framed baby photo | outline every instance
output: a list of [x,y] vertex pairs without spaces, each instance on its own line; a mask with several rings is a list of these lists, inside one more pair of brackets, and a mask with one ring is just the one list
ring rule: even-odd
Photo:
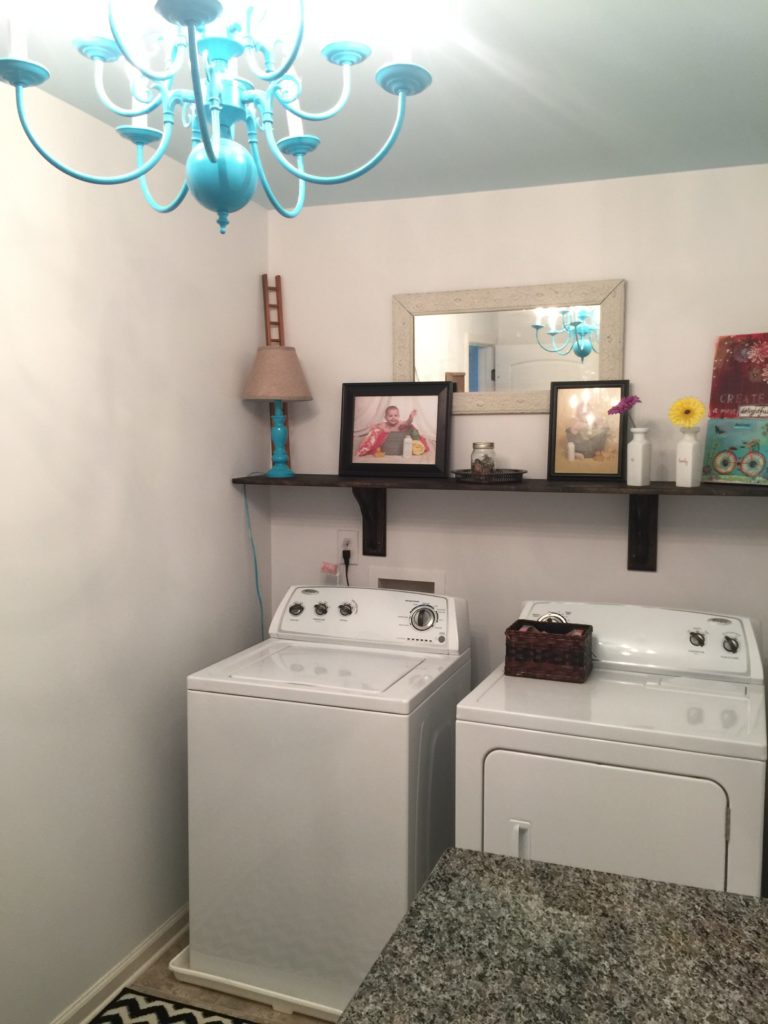
[[342,396],[339,474],[390,477],[445,477],[448,473],[452,397],[454,386],[451,381],[423,382],[346,383],[342,385]]
[[628,395],[629,384],[628,380],[604,380],[591,382],[555,382],[551,384],[547,477],[551,480],[599,480],[624,481],[625,475],[627,422],[626,414],[610,413],[611,408]]

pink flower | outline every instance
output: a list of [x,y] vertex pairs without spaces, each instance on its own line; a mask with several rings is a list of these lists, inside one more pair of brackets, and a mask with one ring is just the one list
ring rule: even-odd
[[622,399],[608,410],[608,414],[618,414],[629,413],[632,408],[642,400],[636,395],[629,395],[622,398]]

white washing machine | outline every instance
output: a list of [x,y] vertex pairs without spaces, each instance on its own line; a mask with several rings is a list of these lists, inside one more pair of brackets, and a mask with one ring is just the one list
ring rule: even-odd
[[520,616],[593,625],[593,671],[583,685],[504,675],[503,663],[460,703],[457,710],[457,846],[568,865],[752,895],[760,896],[766,766],[766,726],[762,663],[751,622],[735,616],[624,605],[528,601]]
[[456,704],[471,687],[467,605],[462,599],[399,591],[299,586],[289,589],[271,622],[269,639],[188,678],[190,909],[190,945],[171,965],[177,978],[272,1004],[278,1010],[299,1010],[334,1021],[352,996],[438,858],[454,840],[454,764]]

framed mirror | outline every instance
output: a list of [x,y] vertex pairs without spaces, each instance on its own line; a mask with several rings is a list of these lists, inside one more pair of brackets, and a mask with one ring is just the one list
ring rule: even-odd
[[453,414],[548,413],[551,384],[557,381],[615,379],[623,376],[625,281],[618,279],[502,288],[394,295],[393,300],[393,381],[452,380],[456,386],[453,398]]

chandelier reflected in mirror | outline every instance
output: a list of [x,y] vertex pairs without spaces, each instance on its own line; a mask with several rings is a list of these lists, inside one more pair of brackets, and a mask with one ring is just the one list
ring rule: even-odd
[[[575,354],[582,362],[593,352],[598,353],[600,317],[600,306],[553,308],[538,308],[535,312],[535,322],[531,325],[535,333],[538,344],[546,352],[561,355]],[[541,336],[541,331],[546,331],[546,339]]]
[[[358,178],[377,166],[391,150],[402,128],[407,98],[429,87],[432,76],[421,66],[408,62],[386,64],[375,73],[376,84],[397,99],[393,126],[378,151],[358,167],[337,175],[317,175],[305,169],[305,158],[320,145],[319,137],[305,130],[305,124],[328,121],[344,109],[351,93],[351,69],[371,55],[368,45],[344,40],[329,43],[321,50],[325,60],[339,69],[341,84],[337,100],[321,112],[302,106],[302,80],[295,66],[304,40],[304,2],[298,0],[292,5],[276,0],[257,5],[235,0],[159,0],[154,7],[163,20],[155,19],[158,28],[129,41],[118,24],[111,0],[108,6],[110,35],[76,40],[77,51],[94,63],[95,88],[102,103],[115,116],[126,119],[116,132],[135,147],[136,167],[122,175],[96,176],[67,166],[46,150],[31,129],[25,109],[24,90],[44,83],[51,76],[45,67],[28,59],[25,39],[11,36],[11,55],[0,60],[0,79],[15,87],[17,111],[23,130],[38,153],[58,169],[86,183],[113,185],[138,180],[147,203],[158,213],[173,212],[190,192],[201,205],[216,213],[221,234],[226,231],[230,214],[246,206],[260,185],[271,205],[284,217],[295,217],[304,207],[307,184],[336,185]],[[150,191],[146,176],[167,153],[177,121],[188,131],[190,147],[184,183],[172,201],[159,204]],[[277,167],[296,180],[294,205],[281,203],[268,178],[263,156],[266,150]],[[130,102],[120,105],[108,96],[104,67],[109,64],[123,65],[128,81]],[[288,34],[275,17],[293,6],[293,25]],[[149,126],[149,116],[162,121],[162,129]],[[179,74],[192,88],[175,86]],[[277,138],[275,120],[285,132]]]

